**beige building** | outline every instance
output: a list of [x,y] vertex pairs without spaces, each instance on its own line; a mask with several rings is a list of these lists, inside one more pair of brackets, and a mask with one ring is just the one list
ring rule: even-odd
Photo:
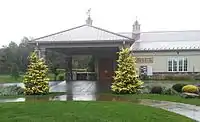
[[146,67],[149,75],[154,74],[179,74],[192,73],[196,73],[200,72],[200,31],[196,30],[188,31],[166,31],[144,32],[140,32],[140,25],[137,20],[133,26],[133,30],[132,32],[124,33],[119,33],[125,36],[134,38],[135,40],[134,44],[130,47],[136,58],[137,56],[137,67],[139,68],[142,66]]

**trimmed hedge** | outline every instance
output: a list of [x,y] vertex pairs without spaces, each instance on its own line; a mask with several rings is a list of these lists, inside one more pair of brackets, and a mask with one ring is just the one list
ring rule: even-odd
[[197,86],[191,85],[187,85],[182,88],[182,92],[193,93],[198,93],[199,92],[199,88]]
[[24,89],[16,85],[12,86],[0,87],[0,94],[1,96],[5,96],[18,95],[22,95],[24,93]]
[[163,90],[164,89],[160,86],[156,86],[152,87],[152,88],[150,93],[155,94],[162,94]]
[[182,88],[188,84],[183,84],[179,83],[172,86],[172,88],[176,91],[180,93],[182,92]]

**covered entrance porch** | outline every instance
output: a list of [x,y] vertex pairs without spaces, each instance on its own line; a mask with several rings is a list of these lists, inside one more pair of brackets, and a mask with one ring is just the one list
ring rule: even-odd
[[91,55],[95,58],[94,64],[95,64],[94,68],[94,72],[96,75],[96,80],[101,81],[111,81],[114,74],[114,70],[116,69],[117,63],[116,64],[117,57],[117,53],[121,47],[128,47],[128,48],[132,45],[134,41],[133,39],[113,32],[100,28],[96,27],[92,25],[92,20],[89,15],[87,19],[85,25],[80,26],[52,34],[42,37],[36,39],[30,42],[34,45],[35,45],[35,49],[38,53],[39,57],[44,58],[44,60],[46,56],[46,52],[49,50],[59,52],[63,54],[64,54],[65,58],[66,80],[69,81],[75,80],[77,79],[77,75],[73,72],[72,67],[72,57],[76,55]]
[[[58,52],[64,55],[61,56],[64,56],[66,67],[66,79],[67,81],[82,80],[94,80],[107,81],[111,81],[114,74],[114,71],[116,67],[117,53],[119,50],[119,48],[115,47],[81,47],[77,48],[46,48],[47,52],[49,51],[47,50]],[[89,55],[93,57],[94,61],[94,69],[93,69],[90,71],[79,72],[74,70],[73,71],[72,62],[73,62],[72,60],[74,56],[78,56],[83,55]],[[80,79],[79,75],[80,76],[82,76],[85,78]]]

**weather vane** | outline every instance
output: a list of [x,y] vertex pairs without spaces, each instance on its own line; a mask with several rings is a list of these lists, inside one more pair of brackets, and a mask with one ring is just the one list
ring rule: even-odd
[[88,9],[87,13],[85,13],[89,16],[87,17],[90,17],[91,9],[92,8]]

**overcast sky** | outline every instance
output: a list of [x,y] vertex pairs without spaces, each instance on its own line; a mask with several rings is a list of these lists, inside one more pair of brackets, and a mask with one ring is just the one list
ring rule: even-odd
[[141,30],[144,31],[172,30],[200,30],[200,0],[0,0],[0,45],[7,45],[10,41],[14,41],[18,43],[24,36],[31,37],[35,38],[67,29],[77,26],[85,24],[85,20],[87,16],[86,13],[89,8],[91,8],[91,16],[93,20],[93,25],[102,28],[115,32],[132,32],[132,26],[137,16],[138,19],[141,25]]

